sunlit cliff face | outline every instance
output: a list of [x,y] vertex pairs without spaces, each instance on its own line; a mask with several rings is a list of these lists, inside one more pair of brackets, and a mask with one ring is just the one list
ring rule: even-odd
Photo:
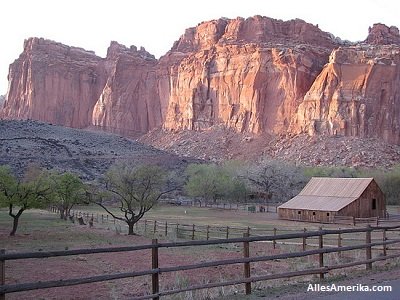
[[3,118],[36,119],[66,126],[82,128],[94,126],[124,134],[145,133],[159,126],[172,131],[187,130],[207,130],[216,125],[222,125],[238,132],[269,133],[305,132],[312,134],[345,135],[366,137],[375,136],[399,144],[399,70],[398,66],[400,37],[397,28],[377,24],[370,28],[370,34],[364,43],[353,44],[341,41],[316,27],[301,20],[282,21],[259,16],[250,18],[222,19],[201,23],[196,27],[187,29],[166,55],[157,60],[143,49],[138,50],[133,46],[128,48],[115,42],[111,43],[106,58],[100,58],[91,52],[42,39],[32,38],[26,41],[23,53],[10,67],[8,95],[2,111]]

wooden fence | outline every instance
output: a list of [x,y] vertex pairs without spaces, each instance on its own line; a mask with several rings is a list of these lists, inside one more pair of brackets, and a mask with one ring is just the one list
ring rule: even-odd
[[[309,231],[296,233],[268,236],[256,236],[248,237],[246,232],[242,238],[234,238],[219,240],[210,240],[175,242],[164,242],[160,243],[157,239],[153,239],[151,244],[127,247],[120,247],[42,252],[18,253],[6,253],[4,249],[0,251],[0,300],[4,300],[6,294],[39,289],[70,286],[127,278],[146,276],[151,276],[151,291],[147,291],[133,299],[159,299],[160,297],[184,292],[226,286],[243,284],[245,293],[250,295],[252,288],[251,283],[282,278],[319,274],[319,278],[322,279],[333,270],[365,265],[367,270],[371,269],[374,262],[400,257],[400,253],[387,254],[388,246],[400,243],[398,236],[400,226],[373,227],[368,226],[363,228]],[[148,270],[109,274],[78,278],[36,282],[32,282],[17,284],[6,284],[5,266],[7,261],[25,259],[39,259],[53,257],[59,257],[75,255],[87,255],[97,253],[112,253],[145,250],[151,251],[152,268]],[[199,263],[165,267],[159,265],[159,249],[165,248],[198,247],[209,245],[221,245],[224,244],[242,244],[243,258],[215,260]],[[204,284],[193,285],[182,288],[166,290],[160,290],[159,274],[166,273],[200,269],[210,267],[227,266],[240,263],[243,267],[243,277],[235,280],[212,282]],[[270,242],[297,239],[317,238],[318,242],[318,249],[284,253],[262,256],[250,256],[250,244],[260,242]],[[312,255],[318,255],[318,265],[306,269],[266,275],[252,275],[251,263],[273,261],[292,258],[307,257]],[[325,245],[325,240],[328,235],[364,234],[364,242],[360,244],[333,247]],[[333,253],[341,254],[352,250],[360,250],[365,251],[365,257],[360,260],[356,260],[344,263],[326,264],[325,255]],[[371,240],[372,232],[383,232],[384,240],[377,242]],[[393,238],[389,239],[386,233],[395,231]],[[376,249],[379,253],[374,258],[371,251]]]
[[[145,234],[151,233],[154,234],[163,234],[164,236],[195,240],[196,239],[207,239],[205,240],[221,238],[242,237],[244,232],[250,235],[265,235],[273,232],[277,233],[278,229],[276,228],[272,229],[249,227],[210,225],[193,224],[178,223],[164,220],[142,219],[135,224],[135,231]],[[85,211],[79,211],[75,210],[70,212],[74,220],[77,220],[81,216],[86,224],[89,224],[91,219],[93,223],[104,224],[109,224],[126,227],[126,223],[115,219],[107,214],[92,213]],[[54,213],[58,213],[58,209],[53,207],[49,210]],[[281,229],[278,231],[294,231]]]
[[189,206],[203,208],[211,208],[229,210],[243,210],[256,213],[257,212],[270,212],[277,213],[277,207],[281,204],[275,203],[245,203],[247,204],[239,203],[209,203],[202,201],[179,200],[173,199],[163,200],[159,201],[160,204],[168,205],[183,206]]
[[332,223],[339,224],[355,225],[360,224],[373,224],[375,225],[384,224],[396,222],[400,222],[400,215],[389,215],[385,217],[376,217],[362,218],[358,218],[351,216],[335,216]]
[[[135,224],[135,232],[148,236],[159,237],[163,236],[170,239],[208,240],[213,239],[224,239],[242,237],[245,232],[249,236],[257,236],[274,235],[299,232],[300,228],[286,228],[280,227],[268,228],[225,226],[214,224],[203,225],[203,224],[193,224],[178,223],[164,220],[142,219]],[[71,213],[75,219],[81,216],[88,225],[90,218],[101,226],[104,224],[114,225],[118,233],[128,229],[126,223],[115,219],[106,214],[102,214],[79,211],[72,211]],[[318,247],[318,242],[311,239],[303,238],[296,241],[286,242],[281,242],[274,240],[272,242],[275,249],[277,244],[281,244],[302,245],[304,250],[308,247]],[[336,245],[349,244],[361,239],[358,237],[343,237],[338,234],[337,238],[327,238],[331,244]],[[366,224],[378,225],[375,218],[369,218],[370,223]],[[398,219],[389,219],[393,222],[397,223]],[[302,231],[305,232],[311,229],[303,228]],[[57,213],[57,209],[53,208],[50,210]],[[343,224],[354,225],[352,222],[348,223],[344,222]],[[383,223],[380,218],[379,224]],[[375,238],[380,240],[380,236]],[[387,221],[384,223],[388,225]]]

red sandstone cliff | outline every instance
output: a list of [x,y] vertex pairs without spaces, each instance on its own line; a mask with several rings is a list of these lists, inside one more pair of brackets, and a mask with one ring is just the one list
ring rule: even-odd
[[372,137],[377,137],[389,142],[400,143],[400,38],[398,30],[378,24],[372,28],[366,42],[373,43],[373,46],[365,43],[349,47],[341,47],[333,51],[329,61],[315,81],[299,106],[297,114],[292,125],[295,132],[304,131],[310,134],[321,134]]
[[24,51],[16,61],[10,65],[9,78],[10,86],[1,115],[6,118],[27,119],[34,119],[71,127],[83,128],[94,125],[107,130],[125,134],[144,133],[162,124],[162,119],[156,79],[156,70],[157,60],[143,49],[138,50],[134,47],[128,48],[112,41],[105,59],[98,57],[92,52],[79,48],[66,46],[52,41],[36,38],[31,38],[24,43]]
[[89,126],[91,122],[92,109],[103,88],[105,80],[104,68],[101,59],[92,52],[86,51],[80,48],[66,46],[62,44],[38,38],[30,38],[24,42],[24,51],[14,63],[10,65],[9,74],[9,88],[3,110],[3,115],[8,118],[23,119],[35,119],[66,126],[82,128]]
[[142,48],[138,51],[135,47],[128,48],[113,41],[108,50],[107,56],[105,60],[105,65],[107,81],[94,107],[92,121],[93,125],[100,127],[106,130],[126,134],[144,133],[162,124],[162,120],[159,97],[157,89],[156,70],[157,60]]
[[370,28],[367,40],[356,45],[345,44],[317,27],[300,20],[283,21],[257,16],[251,18],[223,19],[200,23],[197,27],[187,29],[166,55],[157,60],[143,49],[127,48],[113,41],[105,58],[97,57],[94,53],[42,39],[32,38],[25,42],[24,51],[10,67],[9,80],[9,89],[1,115],[8,118],[32,118],[73,127],[85,127],[93,125],[125,134],[146,132],[161,125],[168,130],[202,130],[221,124],[240,132],[299,132],[382,137],[388,141],[400,143],[399,82],[400,78],[399,61],[400,38],[398,28],[377,24]]
[[223,124],[240,132],[247,131],[255,133],[266,132],[278,132],[286,130],[299,103],[328,59],[330,52],[338,45],[331,35],[320,30],[316,27],[301,20],[283,21],[257,16],[249,19],[238,18],[234,20],[221,19],[202,23],[196,27],[188,29],[167,55],[161,58],[161,63],[165,63],[173,53],[181,53],[181,60],[172,62],[170,78],[171,86],[167,101],[168,106],[163,127],[171,130],[192,129],[197,130],[206,129],[217,124]]

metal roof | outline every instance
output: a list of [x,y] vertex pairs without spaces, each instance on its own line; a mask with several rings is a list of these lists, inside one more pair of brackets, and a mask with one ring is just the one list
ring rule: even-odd
[[348,205],[355,200],[358,199],[371,182],[372,182],[373,178],[327,178],[313,177],[300,193],[295,197],[278,207],[281,208],[315,210],[332,211],[338,211]]

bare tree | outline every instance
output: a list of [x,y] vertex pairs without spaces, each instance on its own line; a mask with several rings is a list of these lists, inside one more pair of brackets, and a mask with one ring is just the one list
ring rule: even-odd
[[296,194],[304,185],[306,181],[303,171],[295,166],[287,164],[281,161],[268,160],[264,160],[248,166],[243,172],[242,177],[246,179],[250,188],[259,193],[267,204],[272,199],[279,202],[288,200]]
[[[167,172],[163,169],[157,166],[145,165],[137,167],[133,167],[128,165],[115,165],[105,174],[104,187],[106,193],[98,192],[90,192],[92,197],[91,201],[95,203],[101,207],[114,218],[127,223],[128,227],[128,235],[134,235],[134,226],[144,215],[147,212],[154,207],[162,195],[169,193],[177,188],[173,186],[168,186],[168,181]],[[111,197],[117,201],[120,213],[118,214],[111,209],[104,201]]]

